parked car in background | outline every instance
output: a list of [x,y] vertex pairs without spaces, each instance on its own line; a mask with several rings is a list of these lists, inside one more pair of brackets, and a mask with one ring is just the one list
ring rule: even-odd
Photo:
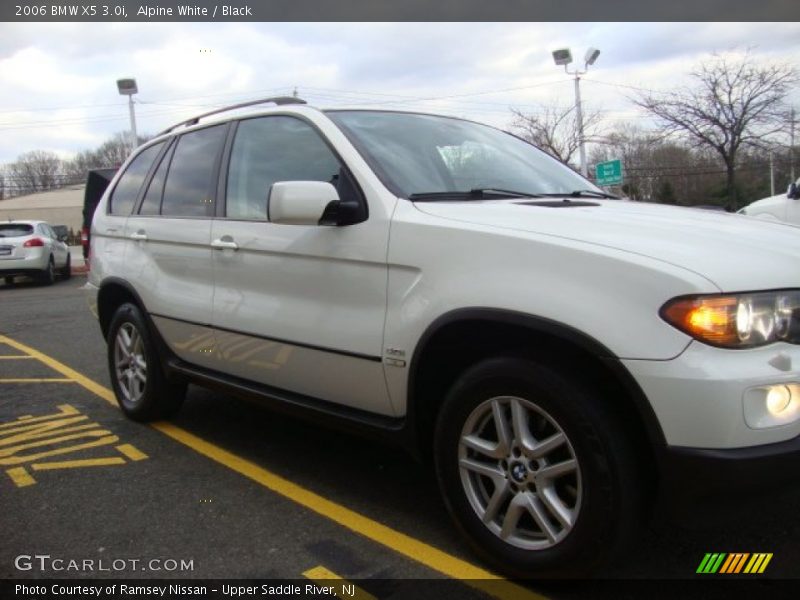
[[19,220],[0,223],[0,276],[10,285],[16,276],[31,276],[47,285],[54,283],[57,272],[66,278],[71,276],[71,260],[68,246],[59,237],[50,225],[42,221]]
[[739,213],[767,220],[780,221],[786,222],[795,225],[800,225],[800,178],[796,182],[791,184],[786,193],[780,194],[762,199],[754,202],[747,206],[739,210]]

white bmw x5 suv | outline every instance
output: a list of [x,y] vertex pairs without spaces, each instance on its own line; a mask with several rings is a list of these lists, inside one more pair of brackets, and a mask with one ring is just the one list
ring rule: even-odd
[[800,444],[800,237],[794,227],[727,215],[625,201],[610,196],[530,144],[495,128],[449,117],[378,110],[317,110],[293,98],[276,98],[273,106],[244,114],[232,107],[183,122],[141,147],[119,171],[100,202],[93,219],[90,288],[108,350],[111,380],[122,411],[137,421],[169,416],[181,405],[188,381],[261,401],[277,409],[399,444],[434,463],[444,500],[459,529],[485,560],[512,576],[569,576],[593,572],[634,534],[654,497],[673,488],[727,486],[781,476],[796,479]]

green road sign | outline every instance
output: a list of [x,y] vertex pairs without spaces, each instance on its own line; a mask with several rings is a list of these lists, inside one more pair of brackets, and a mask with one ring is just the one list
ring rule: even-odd
[[599,163],[596,166],[596,181],[597,185],[604,186],[616,185],[621,184],[623,180],[622,173],[622,164],[620,159]]

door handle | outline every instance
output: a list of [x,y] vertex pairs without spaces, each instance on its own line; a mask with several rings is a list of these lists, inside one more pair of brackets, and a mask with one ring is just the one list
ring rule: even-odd
[[216,239],[211,242],[211,247],[217,249],[225,249],[238,250],[239,246],[233,239],[228,236],[224,236],[226,237]]
[[146,234],[142,231],[138,231],[130,234],[130,239],[138,241],[147,241],[148,238]]

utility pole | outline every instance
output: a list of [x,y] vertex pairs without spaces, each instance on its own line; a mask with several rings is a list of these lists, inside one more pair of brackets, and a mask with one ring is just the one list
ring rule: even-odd
[[774,168],[773,153],[772,149],[769,152],[769,160],[770,182],[770,196],[775,196]]

